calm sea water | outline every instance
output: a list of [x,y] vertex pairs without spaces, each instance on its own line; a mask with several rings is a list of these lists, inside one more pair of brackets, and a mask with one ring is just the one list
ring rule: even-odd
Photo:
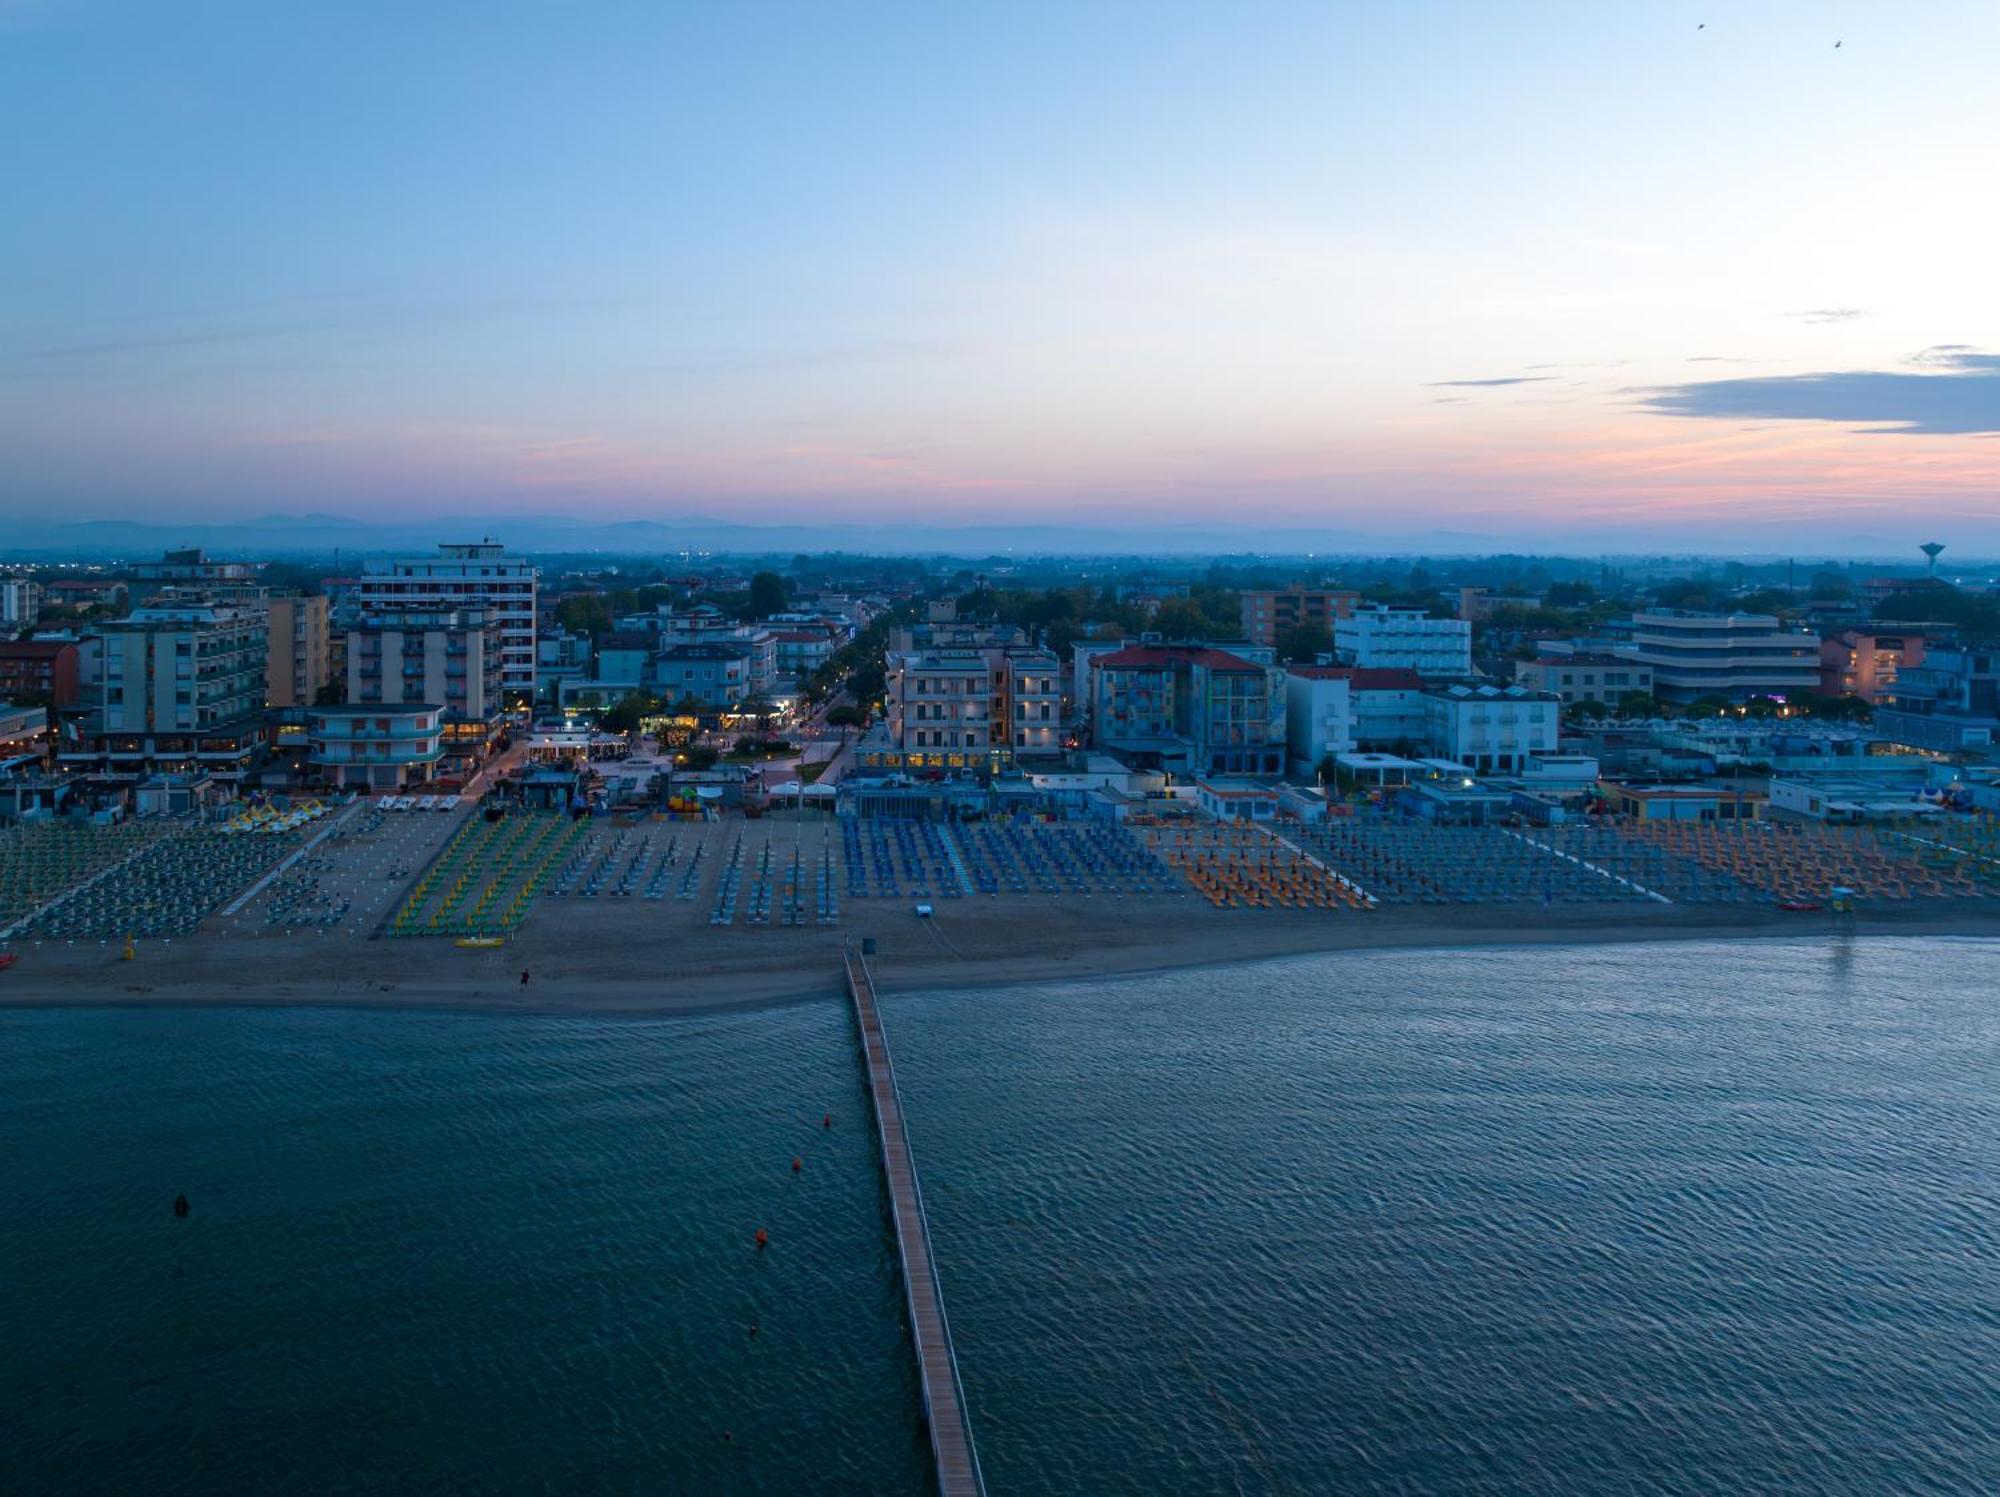
[[[2000,943],[1818,942],[1348,955],[1128,981],[885,999],[984,1466],[994,1493],[1965,1493],[1994,1491],[2000,1433]],[[0,1013],[0,1483],[22,1491],[604,1490],[775,1494],[924,1492],[927,1453],[847,1013],[835,1003],[657,1022],[289,1011]]]
[[[0,1488],[10,1492],[586,1491],[861,1494],[925,1490],[928,1453],[848,1016],[833,1002],[749,1014],[641,1022],[310,1011],[0,1013]],[[176,1191],[192,1201],[186,1222],[171,1217]]]
[[1134,981],[888,1000],[886,1008],[986,1475],[996,1493],[1991,1493],[2000,1489],[2000,942],[1888,941],[1836,944],[1810,942],[1347,955]]

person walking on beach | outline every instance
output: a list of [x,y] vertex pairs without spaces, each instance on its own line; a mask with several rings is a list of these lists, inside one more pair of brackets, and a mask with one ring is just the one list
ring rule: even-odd
[[520,985],[525,988],[529,983],[530,975],[528,969],[523,969],[520,976]]

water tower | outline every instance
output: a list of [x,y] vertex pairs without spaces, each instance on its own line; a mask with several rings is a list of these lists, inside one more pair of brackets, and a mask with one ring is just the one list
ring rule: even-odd
[[1929,576],[1934,579],[1936,559],[1945,547],[1943,543],[1933,542],[1921,544],[1920,549],[1926,556],[1929,564]]

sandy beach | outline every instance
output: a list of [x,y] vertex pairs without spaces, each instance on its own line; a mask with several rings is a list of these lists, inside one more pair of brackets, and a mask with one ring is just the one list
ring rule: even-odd
[[0,1004],[330,1005],[602,1014],[662,1014],[759,1005],[839,994],[842,943],[872,936],[883,988],[904,991],[1094,978],[1332,951],[1731,938],[1820,937],[1835,934],[2000,936],[2000,901],[1915,901],[1868,910],[1837,924],[1824,912],[1786,913],[1765,907],[1638,904],[1545,907],[1538,905],[1398,906],[1371,911],[1217,909],[1192,897],[1030,896],[938,900],[934,918],[918,919],[911,901],[851,900],[838,927],[709,924],[707,902],[543,898],[509,946],[467,950],[444,938],[389,938],[359,924],[326,932],[273,930],[252,918],[211,918],[191,939],[141,943],[133,960],[124,960],[118,943],[17,944],[21,960],[0,977]]

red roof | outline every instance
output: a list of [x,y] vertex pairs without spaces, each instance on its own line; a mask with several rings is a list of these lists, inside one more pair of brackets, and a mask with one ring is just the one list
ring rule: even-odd
[[1094,668],[1159,669],[1184,661],[1223,671],[1262,672],[1264,668],[1231,653],[1204,646],[1132,646],[1095,658]]
[[1352,690],[1420,690],[1425,683],[1417,671],[1401,668],[1365,668],[1342,666],[1315,666],[1288,666],[1289,674],[1316,680],[1348,680]]

